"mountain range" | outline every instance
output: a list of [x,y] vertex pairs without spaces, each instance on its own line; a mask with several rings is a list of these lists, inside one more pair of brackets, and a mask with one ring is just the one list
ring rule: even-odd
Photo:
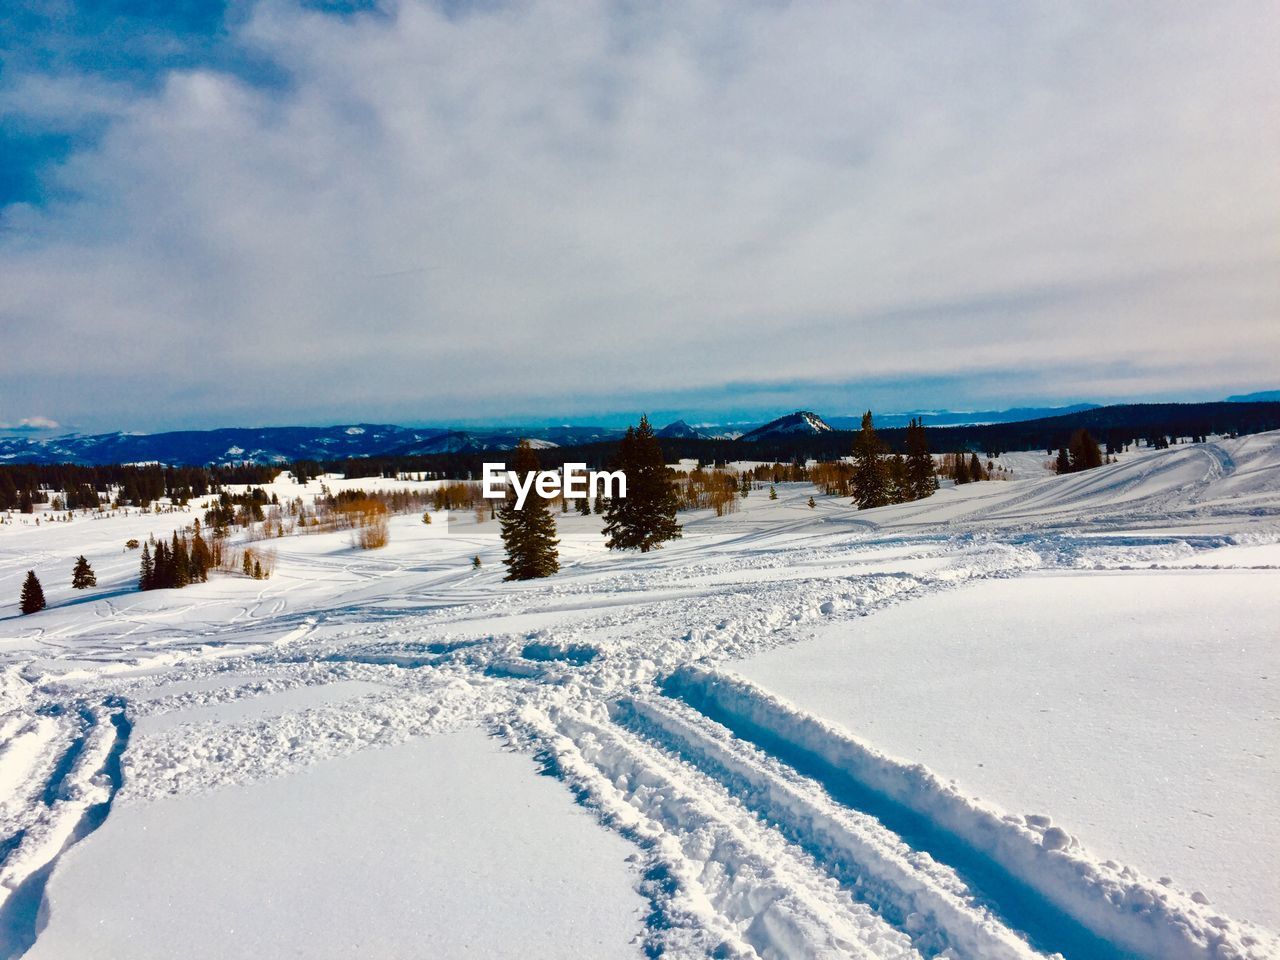
[[[149,434],[120,432],[91,435],[39,436],[29,431],[16,436],[0,436],[0,463],[71,463],[85,465],[125,463],[155,463],[191,465],[238,463],[280,464],[301,460],[333,461],[354,458],[468,454],[512,448],[524,437],[541,449],[605,443],[619,439],[625,431],[614,427],[564,425],[545,427],[514,427],[481,429],[411,428],[396,425],[364,423],[318,427],[298,426],[177,431]],[[799,410],[742,432],[742,424],[733,428],[675,420],[655,432],[664,439],[693,441],[738,439],[747,442],[799,440],[858,429],[861,417],[822,417],[811,411]],[[1087,403],[1055,408],[1016,408],[998,411],[923,411],[875,416],[875,424],[880,429],[900,428],[917,416],[929,427],[945,428],[1021,423],[1110,409]],[[1270,397],[1270,393],[1229,399],[1255,403]]]

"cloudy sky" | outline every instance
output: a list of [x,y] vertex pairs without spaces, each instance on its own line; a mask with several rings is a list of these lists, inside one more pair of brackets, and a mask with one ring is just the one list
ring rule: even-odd
[[6,0],[0,22],[0,425],[91,430],[386,420],[397,422],[604,420],[646,409],[720,420],[806,407],[837,416],[863,409],[986,408],[1083,400],[1208,399],[1280,385],[1280,8],[1275,2],[806,2],[395,2],[340,7],[287,0]]

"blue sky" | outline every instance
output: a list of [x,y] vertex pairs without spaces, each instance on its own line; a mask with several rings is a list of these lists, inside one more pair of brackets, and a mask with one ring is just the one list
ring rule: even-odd
[[18,0],[0,13],[0,425],[92,430],[315,422],[621,421],[642,409],[699,422],[755,419],[803,406],[836,417],[861,410],[966,409],[1133,399],[1212,399],[1280,384],[1280,113],[1280,15],[1272,2],[893,5],[866,3],[462,3],[302,4],[289,0]]

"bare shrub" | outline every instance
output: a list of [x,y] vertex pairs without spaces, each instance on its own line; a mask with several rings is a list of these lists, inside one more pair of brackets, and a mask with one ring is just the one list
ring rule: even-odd
[[354,539],[355,545],[363,549],[375,549],[383,547],[389,542],[389,524],[387,516],[383,514],[373,514],[365,516],[355,530]]

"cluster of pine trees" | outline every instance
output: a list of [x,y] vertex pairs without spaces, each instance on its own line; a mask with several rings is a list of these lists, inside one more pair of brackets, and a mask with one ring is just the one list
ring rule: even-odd
[[906,436],[906,454],[896,453],[890,456],[876,433],[872,413],[868,410],[863,416],[860,430],[855,437],[853,449],[853,465],[850,479],[855,505],[863,509],[916,500],[932,495],[939,487],[923,424],[914,418],[908,426]]
[[[595,501],[595,511],[605,516],[604,530],[608,549],[648,552],[681,535],[681,527],[675,520],[680,495],[648,418],[643,416],[636,428],[628,428],[611,469],[624,471],[627,479],[627,496]],[[522,509],[516,509],[513,489],[498,512],[509,580],[527,580],[549,576],[559,570],[555,521],[549,500],[537,496],[536,489],[531,489]],[[525,478],[539,470],[539,459],[530,444],[524,440],[516,447],[512,470]],[[579,510],[591,511],[588,498],[579,499]],[[739,489],[735,480],[732,491]]]
[[1097,442],[1086,429],[1078,429],[1073,433],[1068,446],[1059,449],[1054,467],[1058,474],[1072,473],[1101,466],[1104,462],[1103,455]]
[[976,452],[967,454],[961,451],[946,456],[943,461],[942,468],[943,475],[952,478],[956,484],[984,481],[990,479],[990,472],[989,468],[984,468]]
[[264,520],[264,507],[269,504],[278,504],[279,500],[276,494],[268,495],[262,488],[256,487],[239,494],[232,494],[224,490],[219,495],[217,501],[205,510],[205,523],[212,529],[222,531],[233,526],[247,526]]
[[185,534],[174,533],[170,543],[153,538],[144,545],[140,561],[139,589],[144,591],[156,589],[180,588],[193,583],[207,581],[210,569],[216,567],[215,557],[202,535],[197,521],[193,537],[189,541]]

